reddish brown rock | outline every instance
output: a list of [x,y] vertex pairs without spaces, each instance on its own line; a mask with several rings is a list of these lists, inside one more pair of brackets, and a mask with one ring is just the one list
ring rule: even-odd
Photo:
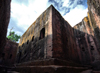
[[76,42],[78,46],[79,51],[78,51],[80,56],[80,60],[82,64],[87,64],[85,63],[90,64],[92,64],[94,70],[100,70],[100,66],[99,68],[100,62],[100,15],[99,10],[100,12],[100,5],[99,7],[100,3],[100,0],[88,0],[88,11],[89,9],[88,13],[88,17],[86,17],[78,24],[74,26],[74,31],[76,39]]
[[19,47],[19,56],[18,60],[20,60],[17,62],[26,62],[34,60],[47,59],[52,58],[56,58],[64,60],[72,61],[77,62],[79,61],[79,56],[78,58],[76,43],[74,36],[73,28],[71,27],[67,21],[65,21],[58,11],[51,5],[48,9],[41,14],[37,19],[28,29],[23,35],[20,40]]
[[100,0],[88,0],[87,5],[88,3],[88,11],[89,9],[88,14],[89,21],[91,25],[91,27],[94,33],[94,36],[97,42],[97,44],[99,47],[98,48],[100,53]]
[[94,36],[92,35],[94,35],[94,31],[92,31],[92,28],[90,23],[88,17],[86,17],[82,20],[83,21],[78,24],[74,26],[74,33],[76,34],[74,34],[76,38],[77,47],[79,51],[78,51],[80,58],[81,63],[84,64],[90,64],[96,61],[100,60],[100,55],[98,49],[99,45],[98,47],[97,42]]
[[17,51],[18,45],[19,44],[8,39],[6,39],[6,44],[3,51],[2,56],[2,60],[1,64],[3,65],[7,65],[5,66],[9,65],[13,65],[15,63]]
[[[100,57],[100,49],[99,51],[100,45],[99,45],[100,40],[99,40],[100,38],[98,32],[99,34],[99,14],[98,12],[99,8],[96,12],[96,8],[94,6],[94,2],[96,1],[92,0],[91,2],[88,1],[88,5],[90,4],[89,9],[88,16],[83,19],[80,23],[76,25],[72,28],[67,21],[65,21],[58,11],[51,5],[48,9],[43,12],[36,20],[28,29],[23,35],[20,40],[18,52],[17,57],[17,62],[21,64],[20,65],[18,68],[20,68],[20,66],[24,66],[26,67],[27,65],[32,66],[30,65],[34,66],[38,64],[39,66],[39,64],[43,66],[48,65],[55,65],[55,63],[54,61],[50,61],[48,64],[47,61],[49,59],[54,59],[52,58],[58,59],[60,60],[59,65],[57,62],[57,65],[63,66],[62,61],[65,60],[64,65],[68,66],[68,64],[65,64],[66,61],[70,61],[75,63],[79,63],[83,65],[91,65],[93,70],[97,70],[99,69]],[[70,67],[73,64],[69,65]],[[24,69],[23,67],[22,69]],[[25,62],[27,63],[24,63]]]
[[80,73],[88,68],[81,67],[77,67],[65,66],[64,66],[50,65],[48,66],[28,66],[24,67],[26,66],[16,67],[12,70],[14,70],[21,73]]
[[[78,73],[83,72],[81,73],[88,73],[92,72],[95,73],[99,73],[100,67],[100,12],[100,0],[88,0],[88,10],[89,8],[88,16],[83,19],[80,23],[76,25],[72,28],[67,21],[65,21],[58,11],[51,5],[48,9],[43,12],[21,37],[17,53],[17,62],[18,64],[13,67],[12,66],[12,70],[18,71],[22,73],[33,73],[31,72],[38,73],[62,73],[60,72],[67,73]],[[15,43],[11,41],[7,40],[7,42],[4,50],[2,54],[3,62],[2,64],[7,64],[5,65],[14,64],[16,55],[17,46],[18,44]],[[5,25],[5,27],[5,28],[1,28],[2,27],[4,26],[0,25],[0,28],[6,30],[7,26],[7,24],[9,21],[9,7],[10,1],[8,2],[9,4],[6,4],[1,0],[0,5],[1,5],[0,14],[1,18],[0,19],[2,22],[1,24]],[[0,69],[1,68],[5,69],[7,67],[2,67],[1,65]],[[5,43],[4,41],[2,42],[2,39],[0,39],[1,43]],[[0,50],[1,53],[3,49],[0,49],[1,51]],[[8,8],[4,8],[7,6],[8,5]],[[85,70],[87,71],[82,72],[83,70]],[[86,69],[84,65],[88,66],[86,67]],[[92,68],[88,70],[87,70],[88,68]],[[6,12],[3,11],[5,10]],[[0,33],[2,32],[1,30]],[[0,37],[3,38],[5,37]]]
[[11,0],[0,0],[0,57],[1,55],[1,54],[4,48],[6,41],[6,37],[7,29],[10,17],[10,4]]

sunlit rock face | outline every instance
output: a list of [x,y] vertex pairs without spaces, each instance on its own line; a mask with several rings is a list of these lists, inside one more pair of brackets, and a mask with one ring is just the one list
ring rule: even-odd
[[11,0],[0,0],[0,57],[1,55],[1,54],[5,45],[6,39],[6,37],[7,29],[10,17],[10,4]]
[[99,46],[98,50],[99,49],[100,52],[100,0],[88,0],[88,4],[87,2],[88,6],[88,11],[89,9],[88,14],[88,16],[92,29],[94,33],[94,37],[96,38],[97,44]]
[[86,33],[90,35],[93,35],[93,33],[91,25],[89,21],[89,18],[87,17],[85,17],[82,21],[74,26],[74,28],[82,32]]
[[41,14],[36,20],[28,29],[23,35],[20,40],[18,53],[17,58],[18,61],[16,62],[26,62],[36,60],[40,60],[54,58],[66,60],[71,61],[77,62],[79,61],[79,57],[78,57],[76,44],[74,36],[74,33],[72,28],[67,21],[65,21],[58,11],[51,5],[48,9]]

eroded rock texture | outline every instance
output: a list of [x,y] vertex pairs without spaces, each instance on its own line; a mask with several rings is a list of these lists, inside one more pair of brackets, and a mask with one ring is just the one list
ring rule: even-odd
[[[50,46],[51,49],[52,47],[52,43],[51,45],[52,39],[52,34],[51,30],[52,32],[50,24],[51,18],[48,16],[50,16],[50,12],[51,8],[50,7],[44,12],[42,12],[44,13],[40,15],[37,19],[28,29],[22,36],[19,43],[19,47],[18,56],[17,55],[18,62],[24,62],[32,60],[43,59],[46,57],[46,48]],[[50,43],[47,44],[48,40]],[[52,55],[51,53],[50,55]],[[49,28],[51,29],[48,29]]]
[[[78,62],[79,58],[78,56],[76,44],[73,30],[69,23],[65,20],[64,19],[56,9],[52,8],[53,9],[52,12],[52,31],[53,39],[52,37],[53,41],[52,40],[53,48],[52,49],[53,53],[53,57],[56,58],[64,59],[70,61]],[[48,48],[47,49],[48,51]]]
[[73,29],[74,29],[74,34],[76,38],[76,41],[79,55],[81,64],[84,64],[82,65],[86,64],[90,64],[96,61],[100,60],[100,57],[98,48],[99,46],[97,44],[95,37],[93,36],[94,32],[92,30],[89,22],[88,17],[86,17],[81,21],[83,22],[78,23],[80,24],[75,25]]
[[5,66],[9,65],[13,65],[15,63],[17,50],[18,48],[18,43],[12,41],[8,39],[6,39],[6,44],[3,50],[2,55],[2,62],[0,62],[2,65],[7,65]]
[[87,2],[88,6],[88,11],[89,9],[88,14],[88,16],[91,27],[92,30],[95,38],[96,38],[97,43],[99,47],[98,50],[99,48],[99,53],[100,51],[100,0],[88,0],[88,4]]
[[10,4],[11,0],[0,0],[0,57],[1,55],[1,54],[4,48],[6,41],[6,37],[7,29],[10,17]]
[[81,64],[83,67],[83,65],[87,65],[92,66],[92,69],[95,70],[100,70],[100,35],[99,37],[100,31],[99,33],[100,27],[99,6],[99,4],[100,0],[97,1],[93,0],[88,0],[88,10],[89,8],[88,16],[84,18],[81,22],[73,27],[70,26],[68,22],[64,20],[62,16],[60,14],[52,5],[39,16],[36,20],[28,29],[23,35],[20,40],[19,47],[17,53],[17,63],[20,63],[16,66],[44,66],[53,65],[68,66],[72,66],[74,65],[78,67],[79,66],[75,64],[77,63]]
[[[83,65],[89,65],[93,66],[93,69],[99,69],[99,65],[96,65],[100,63],[100,30],[100,25],[99,4],[100,0],[97,1],[93,0],[88,0],[88,7],[89,11],[88,12],[88,16],[83,19],[80,23],[76,25],[72,28],[67,21],[65,21],[58,11],[51,5],[48,9],[41,14],[36,20],[28,29],[23,35],[20,40],[18,52],[17,57],[17,61],[18,63],[27,62],[26,64],[24,63],[19,65],[30,65],[35,63],[38,65],[40,62],[42,65],[49,64],[45,61],[48,61],[48,58],[51,62],[50,61],[49,65],[53,63],[57,59],[59,59],[59,65],[61,65],[61,61],[63,61],[64,60],[69,62],[70,61],[75,63],[79,63]],[[35,61],[33,62],[28,62],[30,61]],[[39,61],[40,59],[41,61],[41,62]],[[56,63],[52,64],[55,65],[55,64]]]
[[100,69],[99,64],[100,66],[100,11],[99,13],[100,9],[100,0],[88,0],[87,5],[88,3],[88,16],[83,19],[82,22],[81,22],[78,24],[74,26],[74,33],[76,38],[76,42],[78,46],[79,50],[78,53],[79,51],[80,56],[80,60],[82,64],[93,64],[94,69],[98,69],[98,70]]
[[94,25],[93,22],[91,19],[90,13],[88,11],[88,16],[83,19],[80,23],[76,25],[72,28],[67,21],[65,21],[58,11],[51,5],[48,9],[41,14],[37,19],[28,29],[23,35],[20,40],[18,53],[17,58],[17,62],[26,62],[36,60],[41,60],[46,59],[55,58],[63,60],[71,61],[85,65],[89,65],[95,62],[100,60],[100,56],[99,47],[100,49],[98,42],[99,42],[96,33],[97,35],[97,31],[94,30],[98,27],[99,28],[96,23]]
[[74,33],[72,28],[67,21],[65,21],[58,11],[51,5],[48,9],[41,14],[37,19],[28,29],[23,35],[20,40],[19,47],[18,62],[25,62],[35,60],[48,59],[52,58],[56,58],[65,60],[78,62],[79,58],[77,52],[76,42],[74,37]]

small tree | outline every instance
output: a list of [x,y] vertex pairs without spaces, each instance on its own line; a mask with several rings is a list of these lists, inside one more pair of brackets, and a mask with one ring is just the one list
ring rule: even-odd
[[14,31],[10,31],[10,34],[6,37],[9,39],[15,42],[19,41],[17,40],[22,36],[20,36],[16,34],[15,33]]

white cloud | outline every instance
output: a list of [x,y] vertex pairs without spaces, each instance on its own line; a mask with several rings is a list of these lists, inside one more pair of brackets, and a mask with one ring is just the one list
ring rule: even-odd
[[64,1],[63,6],[69,7],[68,6],[69,0],[64,0],[66,1],[62,0]]
[[[36,0],[32,1],[34,0],[29,0],[29,5],[21,4],[13,0],[12,0],[11,5],[11,18],[10,23],[8,29],[8,31],[7,36],[9,32],[9,30],[13,27],[14,27],[13,31],[14,31],[18,34],[22,35],[34,21],[35,21],[40,14],[48,7],[47,4],[48,0],[42,0],[44,1],[40,0]],[[16,28],[16,26],[12,26],[11,28],[12,23],[11,23],[13,18],[14,19],[16,20],[16,23],[15,23],[18,27],[24,31],[24,32],[23,32],[19,30],[15,30]]]
[[84,7],[80,5],[78,6],[74,9],[73,9],[68,13],[64,16],[65,20],[67,20],[71,26],[75,26],[77,23],[81,22],[83,18],[87,16],[87,13],[88,9],[84,9]]

